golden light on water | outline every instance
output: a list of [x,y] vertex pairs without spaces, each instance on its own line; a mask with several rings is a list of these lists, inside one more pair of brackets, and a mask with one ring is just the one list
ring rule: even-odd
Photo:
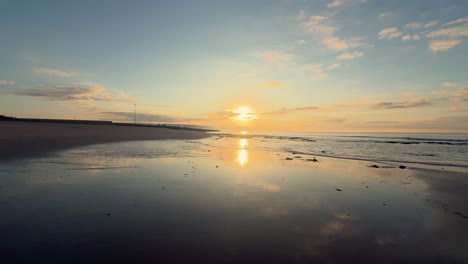
[[248,145],[248,140],[244,138],[243,138],[239,140],[239,147],[243,149],[247,147]]
[[240,149],[238,149],[237,154],[237,162],[241,165],[239,166],[244,167],[248,162],[248,153],[246,149],[246,148],[248,145],[248,140],[245,138],[241,138],[243,139],[239,139],[238,144]]
[[246,149],[239,149],[237,155],[237,160],[241,167],[244,167],[245,163],[246,165],[248,161],[248,153]]

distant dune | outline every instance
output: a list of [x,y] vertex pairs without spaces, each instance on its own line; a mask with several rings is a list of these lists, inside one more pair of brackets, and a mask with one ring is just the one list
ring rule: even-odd
[[73,124],[52,123],[30,122],[22,122],[0,121],[0,160],[9,160],[18,158],[43,155],[50,152],[78,146],[103,143],[139,140],[183,139],[201,139],[211,136],[208,133],[201,131],[155,127],[142,127],[111,125]]

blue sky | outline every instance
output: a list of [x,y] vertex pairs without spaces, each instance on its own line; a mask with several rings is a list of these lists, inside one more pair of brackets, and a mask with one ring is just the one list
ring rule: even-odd
[[[336,131],[468,131],[468,76],[467,72],[468,2],[461,0],[418,0],[414,1],[352,0],[280,0],[268,1],[1,1],[0,6],[5,11],[0,18],[0,112],[20,116],[67,118],[108,119],[126,122],[135,103],[142,119],[154,122],[190,122],[228,129],[247,128],[269,130]],[[236,110],[247,105],[250,113],[240,119]]]

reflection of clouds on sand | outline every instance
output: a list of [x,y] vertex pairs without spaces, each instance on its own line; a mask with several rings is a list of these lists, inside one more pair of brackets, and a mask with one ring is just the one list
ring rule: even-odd
[[271,192],[279,192],[281,189],[281,187],[277,185],[269,184],[263,186],[264,190]]
[[321,234],[327,236],[332,236],[340,234],[343,231],[344,227],[344,223],[339,221],[332,221],[327,223],[321,227]]
[[283,208],[267,207],[263,207],[265,208],[261,208],[260,213],[260,215],[265,216],[284,216],[288,215],[289,211],[287,209]]

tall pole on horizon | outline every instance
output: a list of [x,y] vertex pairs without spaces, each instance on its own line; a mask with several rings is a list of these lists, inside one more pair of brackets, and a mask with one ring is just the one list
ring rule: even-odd
[[134,104],[134,124],[136,124],[136,104]]

